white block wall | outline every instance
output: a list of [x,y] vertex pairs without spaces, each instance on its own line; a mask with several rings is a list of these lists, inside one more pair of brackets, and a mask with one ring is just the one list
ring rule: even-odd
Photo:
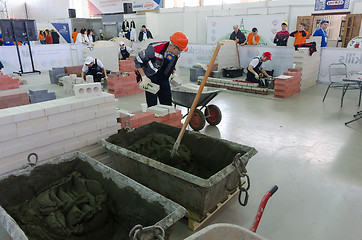
[[22,166],[27,163],[27,156],[31,153],[37,153],[41,161],[97,143],[101,139],[116,133],[120,127],[117,121],[116,102],[113,94],[102,93],[98,96],[84,98],[70,97],[39,103],[0,110],[0,174],[11,171]]
[[218,65],[218,71],[222,71],[223,68],[234,67],[239,67],[238,59],[237,55],[237,51],[235,41],[231,40],[225,40],[221,46],[216,61],[215,61]]

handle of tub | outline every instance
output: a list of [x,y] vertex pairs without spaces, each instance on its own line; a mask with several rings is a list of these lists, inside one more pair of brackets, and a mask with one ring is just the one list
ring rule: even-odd
[[129,238],[133,240],[164,240],[165,233],[162,227],[154,225],[154,226],[145,227],[145,228],[141,225],[135,225],[131,230],[129,234]]
[[125,127],[124,128],[127,132],[132,131],[131,125],[130,121],[126,121],[125,123]]
[[[38,161],[38,155],[35,153],[30,153],[27,158],[29,166],[34,167],[37,165]],[[31,160],[31,157],[33,156],[35,157],[35,161],[34,164]]]
[[[239,204],[243,206],[246,206],[248,202],[249,195],[248,191],[250,188],[250,178],[247,173],[247,171],[245,165],[242,161],[241,157],[241,153],[239,153],[234,157],[233,164],[237,171],[240,176],[239,188],[240,190],[238,198]],[[244,180],[247,184],[245,188],[242,183]],[[240,200],[242,199],[242,194],[245,193],[244,201]],[[245,180],[242,179],[245,178]]]

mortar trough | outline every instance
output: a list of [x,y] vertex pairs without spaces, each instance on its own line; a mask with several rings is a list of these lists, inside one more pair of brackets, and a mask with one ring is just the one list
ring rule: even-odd
[[[241,162],[246,166],[250,158],[258,152],[253,148],[225,140],[213,138],[196,132],[186,131],[181,143],[178,152],[183,151],[182,145],[190,150],[192,155],[190,160],[186,162],[180,162],[180,159],[170,162],[157,160],[159,154],[157,153],[152,156],[143,155],[134,151],[134,146],[140,143],[144,139],[156,133],[162,133],[168,136],[172,137],[171,144],[160,148],[163,153],[171,151],[180,129],[175,127],[155,122],[154,122],[129,131],[122,129],[119,133],[111,136],[107,139],[104,139],[99,143],[106,148],[117,170],[166,197],[171,199],[200,216],[205,216],[207,212],[215,209],[217,204],[225,200],[230,193],[236,190],[240,182],[240,176],[235,166],[233,162],[235,156],[239,153],[242,153],[237,164]],[[156,145],[159,139],[153,139]],[[148,146],[152,151],[153,146]]]
[[81,153],[75,152],[40,164],[33,168],[18,170],[0,177],[0,222],[8,232],[12,238],[17,240],[36,239],[78,240],[95,239],[128,239],[129,232],[135,225],[140,224],[144,227],[155,225],[163,228],[168,236],[173,225],[186,214],[186,210],[178,204],[143,186],[133,180]]

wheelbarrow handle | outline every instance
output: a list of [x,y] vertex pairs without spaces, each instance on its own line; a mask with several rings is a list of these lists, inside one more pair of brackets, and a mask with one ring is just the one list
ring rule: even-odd
[[258,210],[251,228],[249,229],[253,232],[256,232],[257,229],[262,216],[265,209],[265,207],[269,199],[278,189],[277,185],[274,185],[264,196],[259,206]]

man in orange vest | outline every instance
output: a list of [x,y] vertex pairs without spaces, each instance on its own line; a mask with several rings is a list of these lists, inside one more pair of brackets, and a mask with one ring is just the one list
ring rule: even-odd
[[78,32],[77,34],[77,30],[78,29],[74,28],[74,32],[72,33],[73,43],[75,43],[77,38]]
[[260,35],[259,37],[257,28],[254,27],[252,30],[251,34],[250,32],[247,38],[248,45],[258,45],[258,43],[260,40]]
[[188,50],[188,38],[183,32],[177,32],[170,36],[170,41],[157,42],[149,44],[147,48],[139,53],[134,60],[135,65],[141,76],[142,80],[140,86],[146,90],[150,87],[152,87],[152,83],[158,84],[160,88],[158,92],[154,94],[150,92],[146,91],[146,100],[148,107],[157,105],[157,97],[160,103],[166,105],[172,105],[171,92],[169,80],[170,75],[175,73],[175,66],[181,52]]
[[309,32],[305,31],[306,24],[304,23],[300,23],[298,29],[298,31],[295,31],[290,34],[290,36],[295,37],[294,46],[301,44],[304,44],[306,41],[307,35],[308,37],[308,33]]

